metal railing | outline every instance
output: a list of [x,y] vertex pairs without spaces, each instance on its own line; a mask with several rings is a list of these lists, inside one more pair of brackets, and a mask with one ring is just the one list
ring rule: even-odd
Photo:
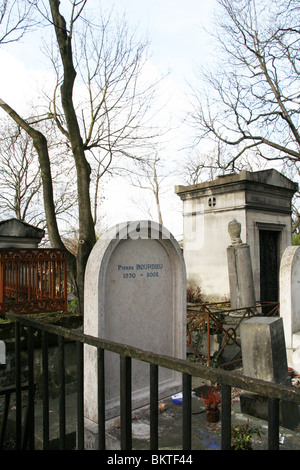
[[4,316],[5,312],[12,310],[17,313],[32,313],[62,311],[67,311],[67,256],[65,251],[53,249],[0,249],[0,316]]
[[[278,315],[279,309],[279,302],[256,302],[256,306],[232,309],[230,302],[203,302],[187,308],[187,347],[201,360],[203,360],[195,349],[192,344],[192,333],[198,331],[202,332],[206,335],[207,352],[207,365],[210,366],[210,336],[213,332],[220,335],[224,338],[223,345],[218,351],[214,358],[216,360],[222,353],[225,347],[234,343],[240,347],[239,341],[237,341],[237,331],[241,323],[244,319],[259,315],[264,310],[264,316],[274,316]],[[231,324],[229,327],[226,323],[226,317],[230,317],[230,315],[234,315],[236,319],[235,325]]]
[[149,450],[157,450],[159,441],[158,424],[158,372],[160,367],[171,369],[182,374],[183,405],[182,410],[182,450],[192,450],[192,422],[191,417],[192,377],[197,377],[219,383],[221,390],[221,449],[231,449],[231,388],[235,387],[262,395],[268,398],[269,419],[268,424],[268,446],[270,450],[279,448],[279,401],[284,400],[300,404],[300,390],[293,388],[243,376],[232,371],[217,369],[175,358],[156,354],[118,343],[90,336],[50,324],[42,323],[14,313],[8,313],[7,317],[15,322],[16,412],[16,448],[21,449],[21,396],[22,392],[21,373],[21,326],[27,329],[28,359],[28,380],[29,418],[30,426],[28,440],[30,449],[34,448],[35,427],[34,422],[34,340],[36,329],[42,332],[43,414],[43,444],[46,451],[49,447],[49,381],[48,358],[48,337],[53,334],[57,336],[59,377],[59,435],[60,449],[66,449],[66,406],[64,345],[67,340],[76,341],[77,367],[77,450],[84,450],[84,350],[83,345],[88,344],[96,348],[98,353],[97,369],[98,381],[98,449],[105,450],[105,376],[104,371],[105,351],[112,351],[120,355],[120,412],[121,434],[121,449],[129,451],[132,447],[131,359],[149,363],[150,398],[150,435]]

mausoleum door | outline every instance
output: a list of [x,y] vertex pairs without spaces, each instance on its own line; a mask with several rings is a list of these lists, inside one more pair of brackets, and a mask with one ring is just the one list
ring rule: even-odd
[[259,230],[260,240],[260,300],[263,302],[278,302],[278,241],[279,231]]

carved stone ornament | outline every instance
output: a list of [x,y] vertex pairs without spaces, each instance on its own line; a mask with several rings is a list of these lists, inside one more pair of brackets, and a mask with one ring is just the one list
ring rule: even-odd
[[242,244],[242,241],[240,237],[241,231],[241,223],[240,223],[235,219],[233,219],[228,225],[228,231],[230,235],[232,243],[232,245],[237,245]]

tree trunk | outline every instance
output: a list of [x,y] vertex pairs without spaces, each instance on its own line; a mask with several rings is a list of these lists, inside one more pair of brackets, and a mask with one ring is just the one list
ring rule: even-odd
[[83,311],[84,277],[86,263],[91,250],[96,241],[95,232],[91,208],[90,195],[89,191],[90,187],[90,166],[85,156],[84,148],[79,126],[73,102],[73,89],[76,76],[76,72],[73,63],[71,39],[71,35],[68,35],[65,20],[59,11],[60,2],[57,0],[49,0],[56,36],[59,47],[61,59],[63,64],[64,74],[61,90],[61,99],[68,130],[73,155],[75,162],[77,174],[78,205],[79,213],[79,242],[77,256],[77,286],[79,297],[80,310]]

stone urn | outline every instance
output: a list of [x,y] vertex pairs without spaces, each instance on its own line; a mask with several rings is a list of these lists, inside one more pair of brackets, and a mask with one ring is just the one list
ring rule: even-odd
[[242,243],[242,241],[240,237],[241,231],[241,224],[235,219],[233,219],[228,225],[228,231],[231,238],[232,244],[233,245],[243,244]]

